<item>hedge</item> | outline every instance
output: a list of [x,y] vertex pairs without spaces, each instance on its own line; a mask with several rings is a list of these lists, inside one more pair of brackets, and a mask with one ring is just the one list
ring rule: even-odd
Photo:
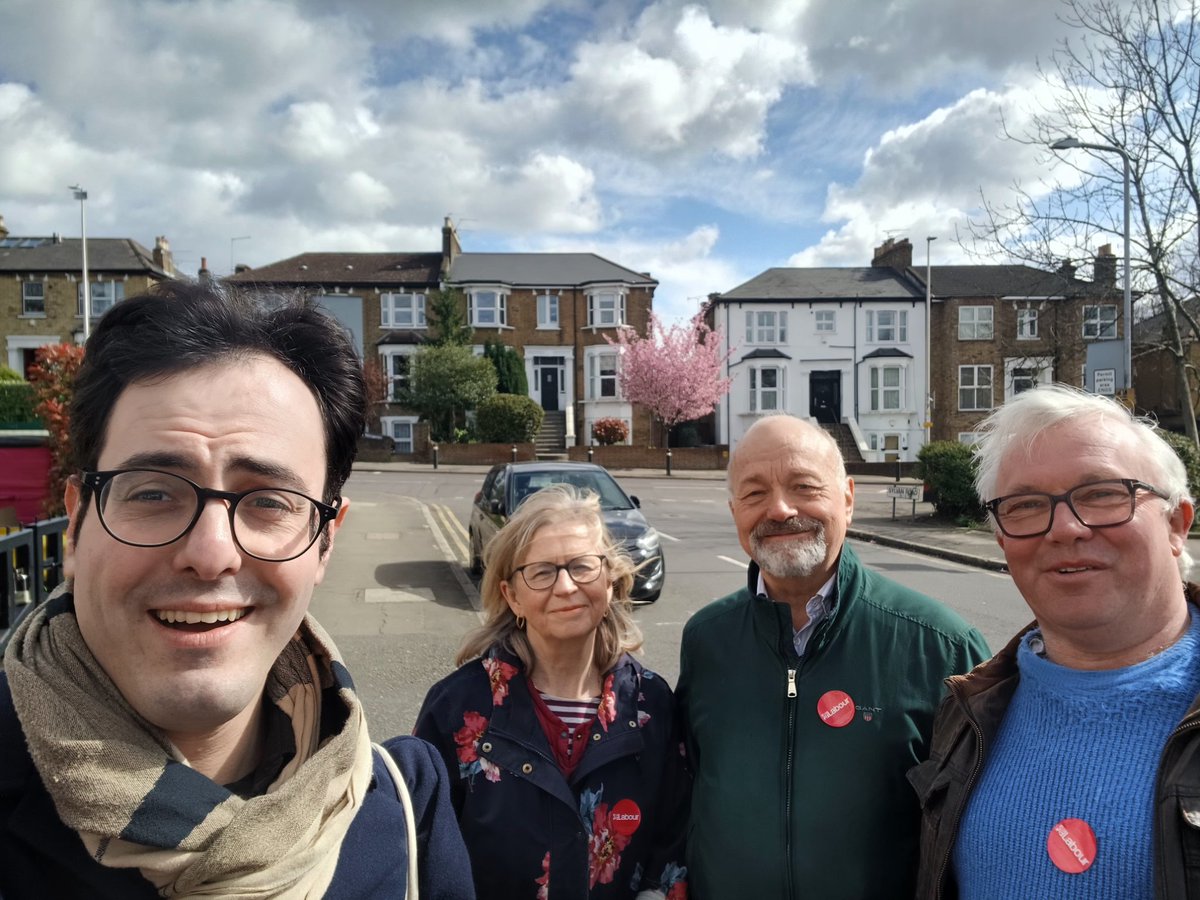
[[475,422],[478,439],[484,443],[524,443],[533,441],[541,427],[545,412],[538,403],[529,397],[515,394],[496,394],[478,405]]

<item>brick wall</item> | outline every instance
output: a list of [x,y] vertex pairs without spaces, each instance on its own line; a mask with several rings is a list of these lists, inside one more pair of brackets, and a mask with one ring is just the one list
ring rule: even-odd
[[[576,447],[568,449],[569,456],[572,461],[589,461],[588,450],[594,452],[590,461],[611,469],[636,468],[666,469],[666,450],[662,448],[653,448],[642,446],[617,446]],[[723,445],[713,447],[691,448],[676,448],[671,450],[673,469],[689,470],[724,470],[728,461],[728,447]]]
[[[438,454],[439,464],[492,465],[513,461],[512,451],[515,445],[518,461],[532,460],[536,459],[536,449],[533,443],[509,444],[476,443],[466,444],[443,444],[438,445]],[[432,462],[432,447],[428,457],[419,461]]]

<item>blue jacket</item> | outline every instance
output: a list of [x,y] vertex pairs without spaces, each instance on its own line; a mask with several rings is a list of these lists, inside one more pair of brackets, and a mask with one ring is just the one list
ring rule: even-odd
[[[135,870],[107,868],[92,860],[77,834],[62,823],[29,755],[5,676],[0,672],[0,896],[6,900],[71,900],[75,898],[130,900],[158,898],[157,890]],[[446,773],[441,761],[423,741],[401,736],[385,743],[407,781],[417,822],[421,900],[471,900],[474,896],[467,857],[450,805]],[[325,895],[326,900],[400,900],[406,893],[408,857],[403,810],[383,761],[376,754],[373,779],[365,799],[344,840],[334,878]]]
[[469,662],[430,689],[419,715],[415,732],[438,748],[452,774],[451,796],[472,861],[478,895],[489,900],[579,900],[634,897],[639,890],[660,890],[673,900],[686,898],[686,874],[682,862],[689,788],[671,691],[666,683],[626,654],[606,676],[600,711],[579,764],[569,779],[563,776],[539,721],[520,660],[494,648],[485,658]]

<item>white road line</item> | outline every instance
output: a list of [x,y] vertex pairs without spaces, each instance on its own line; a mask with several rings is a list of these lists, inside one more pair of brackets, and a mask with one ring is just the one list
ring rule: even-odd
[[748,569],[749,565],[748,563],[724,556],[719,555],[717,558],[723,561],[727,562],[744,569]]
[[659,536],[668,540],[679,543],[680,539],[670,535],[658,529]]
[[428,506],[420,501],[414,501],[418,504],[434,538],[445,559],[450,566],[451,570],[472,607],[481,621],[485,619],[480,597],[477,590],[467,575],[460,559],[455,556],[438,524],[435,520]]
[[430,508],[443,527],[448,540],[452,541],[460,552],[458,558],[464,566],[468,561],[467,536],[456,516],[445,506],[434,504]]

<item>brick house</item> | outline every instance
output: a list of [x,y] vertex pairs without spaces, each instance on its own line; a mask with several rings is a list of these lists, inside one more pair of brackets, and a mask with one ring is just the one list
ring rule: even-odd
[[[1115,284],[1116,260],[1107,244],[1095,256],[1095,281],[1080,280],[1069,263],[1052,272],[1025,265],[933,266],[930,274],[931,304],[926,342],[926,269],[912,266],[912,243],[889,239],[876,249],[870,267],[772,269],[727,292],[710,297],[709,323],[721,326],[735,352],[727,368],[734,386],[715,414],[718,442],[735,443],[757,416],[782,410],[824,423],[839,439],[849,459],[912,461],[926,439],[971,441],[975,427],[988,411],[1014,393],[1052,380],[1081,386],[1089,342],[1120,339],[1120,293]],[[929,370],[930,426],[926,426],[926,360]]]
[[[5,353],[0,362],[25,375],[39,347],[66,342],[83,342],[82,240],[58,236],[12,236],[0,216],[0,337]],[[87,245],[92,324],[114,304],[149,289],[153,284],[176,275],[168,240],[158,236],[153,252],[130,238],[88,238]]]
[[[590,253],[464,253],[450,218],[443,224],[441,253],[307,253],[254,269],[243,269],[228,278],[229,282],[315,293],[350,331],[365,359],[377,357],[389,379],[389,400],[406,382],[410,357],[427,341],[426,301],[430,293],[444,286],[461,292],[465,320],[474,330],[475,351],[482,353],[484,341],[492,336],[515,349],[524,361],[531,395],[548,412],[545,449],[563,449],[576,441],[586,443],[594,419],[613,415],[630,423],[639,440],[649,433],[649,415],[620,399],[616,376],[617,355],[604,340],[624,324],[645,331],[657,281]],[[390,401],[381,413],[381,429],[395,440],[397,454],[417,451],[417,415]]]
[[[1136,322],[1133,335],[1133,352],[1134,383],[1136,390],[1136,408],[1139,413],[1152,415],[1164,428],[1184,432],[1181,397],[1173,354],[1167,349],[1165,315],[1160,312]],[[1189,338],[1188,324],[1183,316],[1177,316],[1180,330],[1184,333],[1185,354],[1189,365],[1190,402],[1196,406],[1196,372],[1200,370],[1200,345]],[[1193,297],[1183,302],[1185,311],[1193,317],[1200,317],[1200,298]]]

